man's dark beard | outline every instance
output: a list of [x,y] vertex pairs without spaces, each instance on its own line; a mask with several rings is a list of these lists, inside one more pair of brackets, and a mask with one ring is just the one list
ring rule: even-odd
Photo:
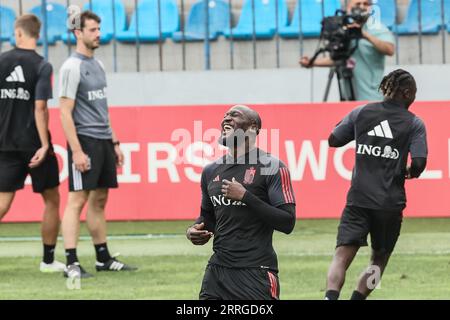
[[90,50],[95,50],[99,48],[99,43],[98,45],[94,45],[93,42],[88,44],[88,43],[85,42],[85,46]]

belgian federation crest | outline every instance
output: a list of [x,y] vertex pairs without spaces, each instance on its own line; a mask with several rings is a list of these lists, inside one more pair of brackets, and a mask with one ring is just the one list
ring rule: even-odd
[[256,173],[256,169],[254,167],[250,167],[252,168],[247,169],[245,173],[243,184],[252,184]]

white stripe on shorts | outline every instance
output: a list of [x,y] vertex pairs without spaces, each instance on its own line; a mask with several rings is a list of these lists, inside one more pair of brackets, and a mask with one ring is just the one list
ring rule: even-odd
[[74,163],[72,163],[72,167],[73,183],[73,187],[74,191],[79,191],[83,189],[83,186],[81,172],[76,169]]

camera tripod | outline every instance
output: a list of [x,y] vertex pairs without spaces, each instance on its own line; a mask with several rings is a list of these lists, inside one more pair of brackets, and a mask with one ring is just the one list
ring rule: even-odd
[[353,69],[348,67],[346,60],[335,61],[335,66],[331,68],[329,74],[323,101],[325,102],[327,101],[332,81],[335,73],[336,73],[337,77],[340,97],[340,101],[355,101],[356,99],[352,81],[353,77]]

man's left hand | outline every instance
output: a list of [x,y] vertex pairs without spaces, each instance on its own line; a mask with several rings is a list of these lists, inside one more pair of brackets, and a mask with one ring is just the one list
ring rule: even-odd
[[222,188],[221,190],[224,196],[232,200],[234,200],[241,201],[243,198],[246,191],[245,187],[237,181],[236,181],[234,177],[233,177],[232,181],[226,180],[227,179],[222,180],[223,184],[222,183]]
[[115,153],[116,157],[116,163],[118,167],[119,167],[123,166],[124,160],[124,156],[119,146],[120,145],[115,145],[114,148]]
[[29,167],[31,168],[35,168],[42,164],[42,163],[45,159],[49,148],[48,146],[44,146],[39,149],[38,149],[34,155],[31,159],[29,163]]

